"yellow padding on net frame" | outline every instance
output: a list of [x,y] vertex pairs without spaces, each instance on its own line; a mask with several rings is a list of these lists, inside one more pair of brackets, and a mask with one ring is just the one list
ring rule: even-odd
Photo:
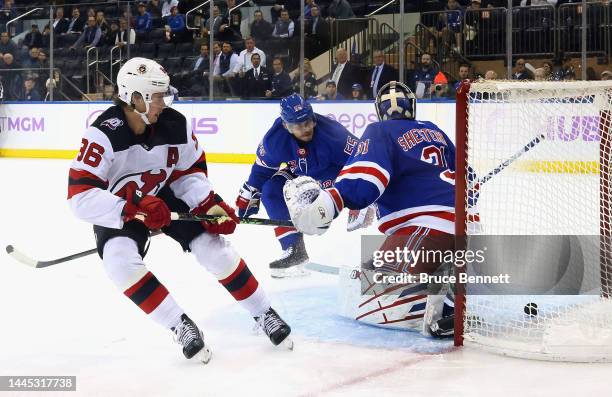
[[[23,158],[35,158],[58,159],[74,159],[79,151],[71,150],[60,150],[38,149],[0,149],[0,157]],[[255,160],[255,154],[227,153],[206,153],[207,162],[216,163],[225,163],[252,164]]]

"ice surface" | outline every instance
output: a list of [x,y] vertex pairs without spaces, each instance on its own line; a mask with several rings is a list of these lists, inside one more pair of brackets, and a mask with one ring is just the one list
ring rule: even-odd
[[[569,396],[610,393],[608,378],[612,365],[547,363],[500,357],[468,348],[454,350],[449,342],[434,341],[415,333],[384,330],[335,316],[335,277],[316,273],[305,279],[271,280],[267,264],[281,253],[271,229],[244,225],[230,238],[272,298],[275,308],[292,324],[296,346],[293,352],[276,349],[263,337],[251,334],[252,322],[218,283],[173,241],[165,237],[154,238],[145,262],[203,330],[214,357],[208,366],[185,360],[167,330],[156,325],[119,292],[107,278],[97,255],[43,269],[32,269],[18,263],[3,252],[0,257],[0,375],[77,375],[77,392],[66,395],[124,396],[232,396],[245,394],[259,396],[312,396],[316,395],[353,396],[481,396],[534,395]],[[68,161],[0,159],[2,190],[0,194],[0,247],[12,244],[38,259],[50,259],[95,247],[91,226],[76,220],[65,203]],[[305,240],[312,261],[339,266],[358,263],[359,233],[345,233],[345,213],[324,236]],[[217,191],[231,203],[249,171],[249,166],[210,164],[210,174]]]

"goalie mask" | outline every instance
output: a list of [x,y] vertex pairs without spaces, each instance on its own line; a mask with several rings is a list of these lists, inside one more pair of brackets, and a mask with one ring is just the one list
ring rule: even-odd
[[402,119],[414,119],[416,116],[416,98],[413,92],[405,84],[395,81],[391,81],[380,88],[375,100],[375,104],[377,115],[379,120]]
[[140,114],[148,125],[149,123],[146,115],[149,111],[149,106],[154,100],[154,94],[163,94],[163,99],[164,105],[168,107],[172,105],[174,94],[171,92],[170,79],[167,73],[160,64],[150,59],[136,57],[130,59],[122,66],[117,75],[118,96],[123,102],[132,105],[132,96],[135,92],[141,95],[145,104],[146,108],[145,112]]

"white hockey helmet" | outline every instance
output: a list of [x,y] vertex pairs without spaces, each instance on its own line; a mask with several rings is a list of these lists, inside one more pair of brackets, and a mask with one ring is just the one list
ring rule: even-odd
[[162,66],[153,60],[140,57],[134,57],[125,62],[117,74],[118,98],[128,104],[132,104],[132,95],[136,92],[141,95],[146,104],[146,114],[149,109],[149,104],[151,103],[153,94],[159,93],[163,93],[166,106],[171,106],[173,97],[170,91],[170,80],[169,76]]

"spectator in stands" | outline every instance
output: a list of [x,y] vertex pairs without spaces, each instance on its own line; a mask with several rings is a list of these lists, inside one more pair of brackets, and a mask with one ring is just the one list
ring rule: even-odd
[[446,8],[444,13],[440,13],[438,23],[437,25],[438,35],[446,44],[451,45],[453,50],[460,53],[461,52],[462,30],[462,26],[464,15],[464,11],[457,0],[448,0]]
[[271,81],[272,83],[271,75],[267,68],[261,64],[261,57],[259,53],[252,53],[250,62],[252,66],[244,75],[242,82],[242,98],[247,99],[262,98],[266,98],[266,92],[271,92],[272,88]]
[[242,40],[241,25],[241,16],[236,12],[240,10],[234,10],[236,11],[232,12],[230,20],[229,29],[232,35],[233,36],[232,41],[237,41]]
[[352,91],[351,100],[364,100],[368,99],[364,92],[363,93],[363,88],[361,84],[357,83],[354,83],[352,87]]
[[146,11],[150,14],[152,18],[157,18],[161,19],[162,17],[162,9],[160,4],[160,0],[150,0],[146,8]]
[[280,16],[280,18],[276,21],[273,32],[272,31],[272,36],[278,38],[292,38],[294,33],[295,25],[293,21],[289,17],[289,12],[286,10],[282,10]]
[[47,53],[41,49],[39,50],[38,59],[38,63],[37,67],[40,68],[48,68],[49,66],[48,58],[47,57]]
[[114,46],[115,44],[116,35],[118,34],[119,30],[119,26],[117,22],[116,21],[112,21],[110,27],[110,28],[103,36],[101,40],[101,44],[107,46]]
[[2,62],[0,65],[0,75],[2,79],[2,83],[4,88],[4,99],[15,99],[17,91],[20,89],[22,82],[19,73],[13,70],[14,69],[20,68],[20,64],[15,60],[14,56],[10,53],[5,53],[2,58]]
[[[309,99],[307,98],[316,97],[318,94],[317,77],[313,71],[312,66],[308,58],[304,58],[304,98]],[[292,81],[293,87],[294,92],[300,92],[300,79],[299,68]]]
[[11,20],[17,17],[17,13],[16,9],[12,0],[5,0],[4,3],[0,9],[0,31],[6,31],[6,23]]
[[498,75],[495,71],[491,70],[488,70],[485,74],[484,79],[487,80],[496,80],[498,79]]
[[146,10],[146,6],[144,2],[140,2],[138,5],[138,15],[136,16],[135,29],[136,33],[140,38],[144,38],[152,29],[152,18],[150,14]]
[[320,8],[315,4],[310,8],[311,18],[306,22],[305,29],[305,34],[306,40],[305,44],[306,56],[312,58],[317,56],[328,49],[330,46],[330,27],[328,22],[320,14]]
[[348,1],[346,0],[332,0],[327,9],[327,16],[332,19],[343,19],[354,18],[355,15]]
[[545,76],[545,80],[550,80],[552,79],[553,63],[550,61],[544,61],[542,65],[543,70],[544,68]]
[[0,57],[7,53],[11,53],[11,54],[15,55],[17,51],[17,47],[14,42],[10,40],[9,33],[5,31],[1,33],[0,34]]
[[69,22],[69,27],[68,25],[67,33],[82,33],[83,30],[85,26],[85,19],[80,17],[80,12],[79,8],[75,6],[72,10],[72,17]]
[[311,11],[313,7],[317,6],[314,0],[305,0],[304,11],[304,17],[306,21],[312,19],[312,11]]
[[70,21],[64,17],[64,7],[58,7],[55,11],[55,17],[53,23],[53,29],[55,35],[60,35],[67,32],[69,28]]
[[543,81],[547,80],[546,77],[546,72],[544,68],[536,68],[534,72],[534,80],[539,81]]
[[448,79],[443,72],[439,71],[436,75],[431,86],[431,100],[437,100],[448,99],[452,94],[449,89]]
[[236,0],[226,0],[226,7],[222,15],[227,20],[232,22],[231,25],[237,25],[237,30],[240,31],[240,25],[242,21],[242,13],[240,8],[233,10],[230,15],[230,10],[236,6]]
[[275,24],[281,15],[283,11],[288,11],[290,15],[292,14],[295,16],[299,15],[300,0],[275,0],[275,3],[270,10],[272,23]]
[[575,75],[575,71],[572,58],[568,55],[560,55],[555,62],[557,65],[552,75],[552,79],[557,81],[564,80],[575,80],[576,76]]
[[92,7],[88,7],[86,15],[88,19],[91,16],[95,18],[96,16],[96,12],[94,8]]
[[189,71],[191,75],[202,75],[202,73],[209,70],[209,50],[208,45],[202,44],[200,47],[200,53],[198,57],[194,60],[191,66]]
[[[119,29],[116,33],[114,40],[114,45],[124,46],[128,41],[128,25],[126,19],[120,17],[119,24]],[[134,29],[130,28],[129,33],[130,37],[129,38],[130,45],[135,43],[136,35]]]
[[273,69],[274,73],[271,79],[271,89],[266,91],[265,96],[271,98],[281,98],[287,96],[293,92],[290,76],[284,71],[284,66],[282,60],[279,58],[275,58],[273,61]]
[[465,79],[470,79],[470,66],[466,64],[461,64],[459,67],[458,74],[458,78],[456,82],[454,84],[453,88],[455,92],[457,91],[462,81],[467,80]]
[[254,20],[250,27],[250,32],[252,37],[257,41],[262,42],[268,39],[271,35],[273,30],[273,26],[267,21],[263,18],[263,14],[261,10],[257,10],[254,14]]
[[252,55],[256,53],[260,56],[259,60],[260,64],[266,65],[266,56],[264,52],[255,46],[255,40],[251,37],[247,37],[245,41],[245,49],[241,51],[239,55],[239,59],[241,64],[241,71],[245,73],[253,67],[251,61]]
[[436,68],[433,63],[431,55],[428,53],[423,53],[421,57],[421,63],[420,68],[416,69],[414,73],[412,81],[412,85],[417,93],[421,92],[422,93],[429,92],[430,86],[438,72]]
[[208,92],[208,75],[210,59],[209,56],[209,48],[207,44],[202,44],[200,47],[200,53],[190,66],[188,72],[187,70],[183,76],[187,78],[189,90],[194,92],[194,94],[203,94],[203,92]]
[[46,49],[50,48],[51,32],[51,30],[48,23],[44,28],[42,34],[42,47],[40,48],[46,48]]
[[241,64],[238,56],[233,50],[231,43],[225,41],[222,45],[222,50],[218,60],[219,66],[219,75],[215,77],[219,89],[226,92],[229,91],[230,95],[235,96],[238,91],[236,85],[237,85],[235,77],[239,72]]
[[380,88],[389,82],[394,80],[397,81],[399,77],[398,71],[393,67],[385,63],[385,56],[383,52],[379,50],[373,52],[374,66],[369,75],[370,89],[368,93],[371,98],[375,98]]
[[24,68],[34,68],[38,67],[38,59],[40,50],[36,47],[32,47],[29,51],[29,55],[26,59],[22,60],[22,64]]
[[39,29],[37,24],[32,24],[31,31],[26,34],[22,43],[22,45],[30,49],[34,47],[38,48],[42,47],[42,35]]
[[28,101],[41,101],[42,99],[40,93],[36,90],[35,85],[35,79],[33,75],[28,74],[24,80],[23,87],[18,96],[17,100]]
[[[213,6],[213,39],[221,41],[231,41],[234,36],[232,31],[230,28],[229,21],[224,18],[221,14],[218,6]],[[207,28],[207,32],[210,25],[210,19],[205,22]]]
[[86,49],[92,47],[97,47],[99,42],[101,38],[101,29],[97,26],[95,17],[89,15],[87,23],[88,24],[79,38],[70,48],[73,49],[82,46]]
[[106,19],[103,11],[97,11],[96,14],[96,22],[98,26],[101,30],[102,35],[105,36],[107,35],[109,30],[110,30],[110,25]]
[[164,19],[171,15],[171,11],[172,7],[178,7],[179,1],[177,0],[163,0],[162,5],[161,13],[162,19]]
[[185,18],[183,14],[178,14],[178,7],[175,6],[171,8],[171,14],[167,18],[167,23],[170,28],[175,41],[184,41],[185,34],[187,31],[185,24]]
[[608,70],[606,70],[601,73],[600,78],[602,80],[612,80],[612,72]]
[[348,52],[343,48],[339,48],[336,52],[336,63],[332,70],[332,80],[336,83],[338,91],[343,97],[347,98],[351,96],[352,86],[355,82],[359,81],[355,68],[348,60]]
[[515,67],[515,72],[512,74],[511,79],[516,80],[534,80],[533,76],[530,71],[526,69],[525,64],[526,63],[525,59],[521,58],[520,58],[516,60]]
[[345,98],[343,95],[337,92],[337,86],[335,82],[336,81],[330,80],[326,83],[326,86],[325,93],[316,97],[319,100],[344,100]]

